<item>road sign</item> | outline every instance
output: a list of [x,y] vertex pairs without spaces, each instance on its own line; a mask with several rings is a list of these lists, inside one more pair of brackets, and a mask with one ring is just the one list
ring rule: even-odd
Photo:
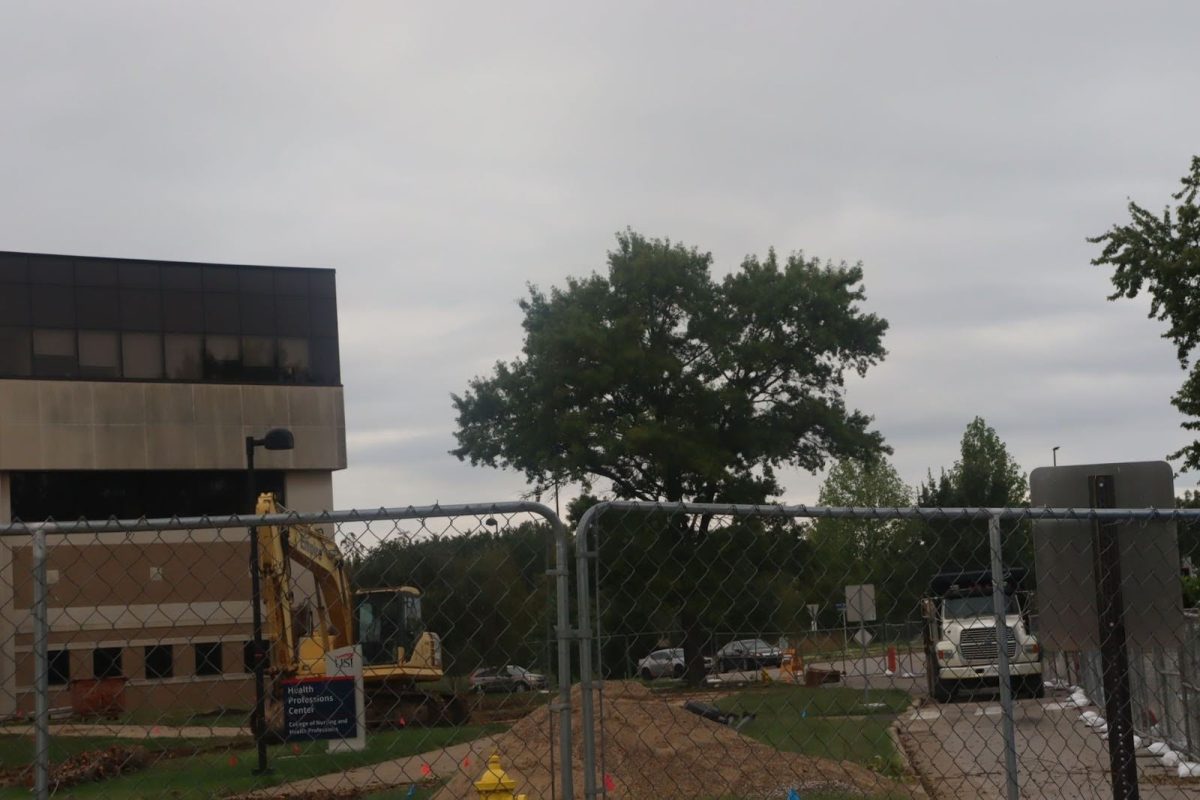
[[873,584],[865,585],[849,585],[845,587],[846,599],[846,617],[848,622],[870,622],[876,620],[875,589]]
[[[1038,638],[1043,648],[1059,651],[1099,650],[1101,644],[1093,548],[1094,524],[1090,519],[1068,520],[1036,520],[1032,525],[1039,612]],[[1147,650],[1181,644],[1180,633],[1184,628],[1179,585],[1180,560],[1175,521],[1146,521],[1115,524],[1124,621],[1128,646]],[[1033,507],[1090,508],[1089,477],[1111,475],[1115,490],[1114,508],[1173,508],[1175,501],[1172,468],[1162,461],[1049,467],[1034,469],[1030,476],[1031,499]]]
[[859,628],[856,632],[853,637],[862,647],[867,647],[873,639],[873,635],[864,628]]

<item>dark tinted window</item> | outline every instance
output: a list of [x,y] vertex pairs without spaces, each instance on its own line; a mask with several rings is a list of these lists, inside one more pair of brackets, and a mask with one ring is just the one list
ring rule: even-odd
[[165,264],[160,267],[160,281],[163,289],[181,289],[198,290],[203,289],[202,270],[200,266]]
[[311,343],[312,350],[311,355],[312,364],[311,369],[312,379],[318,383],[333,384],[339,380],[339,366],[338,343],[336,339],[313,339]]
[[311,271],[309,275],[310,292],[314,295],[333,297],[335,293],[335,282],[333,273],[326,271]]
[[122,360],[124,377],[132,379],[161,379],[164,373],[163,362],[162,335],[155,333],[123,333],[122,338]]
[[307,336],[311,331],[309,304],[307,296],[281,295],[275,298],[276,306],[276,331],[283,336]]
[[[329,270],[198,265],[0,253],[0,375],[106,379],[338,384],[340,380],[333,272]],[[84,332],[105,332],[101,335],[80,336]]]
[[310,307],[312,318],[312,331],[313,335],[331,337],[337,335],[337,315],[335,298],[329,297],[321,297],[315,296],[311,298]]
[[145,647],[144,656],[145,678],[150,679],[160,679],[173,677],[173,647],[169,645],[155,645]]
[[[243,470],[219,471],[198,470],[112,471],[54,471],[12,472],[12,516],[29,522],[49,519],[103,519],[113,516],[123,519],[146,517],[194,516],[238,513],[247,510],[246,476]],[[283,472],[258,469],[256,476],[261,491],[273,491],[287,504],[283,492]]]
[[198,335],[168,334],[164,338],[164,358],[167,378],[175,380],[200,380],[203,376],[203,360],[202,337]]
[[235,336],[227,336],[209,335],[205,337],[204,350],[204,377],[231,380],[238,376],[241,366],[239,339]]
[[81,328],[99,328],[114,329],[119,326],[119,294],[117,289],[105,287],[77,287],[75,294],[76,315],[77,325]]
[[73,327],[75,323],[74,302],[74,289],[69,286],[33,285],[32,291],[33,324],[46,327]]
[[120,325],[123,330],[150,330],[157,331],[162,329],[162,319],[160,311],[160,295],[157,291],[144,289],[123,289],[120,293]]
[[119,266],[119,283],[122,287],[133,288],[146,288],[157,289],[159,285],[159,270],[157,264],[141,262],[122,262]]
[[195,675],[202,676],[222,675],[223,671],[222,658],[222,646],[220,642],[200,643],[195,645]]
[[277,271],[275,278],[275,291],[280,294],[290,294],[305,295],[309,293],[307,270],[289,269],[282,269]]
[[123,673],[121,648],[97,648],[93,653],[93,677],[98,678],[120,677]]
[[209,333],[222,333],[231,334],[240,332],[240,321],[238,295],[234,293],[224,293],[204,292],[204,330]]
[[278,360],[280,371],[286,381],[302,383],[308,382],[311,378],[309,345],[309,340],[302,338],[280,338],[278,342]]
[[72,285],[74,279],[74,267],[73,260],[65,257],[33,255],[28,257],[29,280],[33,283],[40,284]]
[[26,325],[30,323],[30,315],[31,295],[29,286],[24,284],[12,284],[0,283],[0,325]]
[[162,293],[162,303],[163,327],[165,331],[172,332],[201,333],[204,329],[203,295],[199,292],[167,290]]
[[80,331],[78,337],[79,376],[86,378],[114,378],[120,376],[120,352],[119,337],[116,331]]
[[48,685],[67,685],[70,680],[70,653],[66,650],[54,650],[48,652]]
[[32,360],[31,335],[29,330],[21,328],[0,328],[0,375],[21,377],[30,375],[32,371]]
[[241,320],[240,331],[245,334],[272,335],[276,334],[275,309],[275,299],[272,295],[250,294],[242,294],[239,299]]
[[33,330],[33,374],[40,377],[76,377],[78,370],[78,360],[76,350],[76,332],[72,330],[61,330],[57,329],[45,330]]
[[240,286],[238,271],[235,267],[219,266],[203,266],[203,288],[207,291],[236,292]]
[[75,262],[75,274],[74,283],[78,286],[115,286],[118,282],[118,265],[113,261],[94,259],[81,259]]
[[0,282],[23,282],[28,280],[28,273],[26,265],[26,256],[22,254],[14,254],[0,253]]
[[239,289],[243,292],[266,294],[272,294],[275,290],[273,276],[273,270],[258,268],[243,268],[238,271]]
[[276,379],[276,340],[271,337],[242,337],[242,374],[251,380],[272,381]]

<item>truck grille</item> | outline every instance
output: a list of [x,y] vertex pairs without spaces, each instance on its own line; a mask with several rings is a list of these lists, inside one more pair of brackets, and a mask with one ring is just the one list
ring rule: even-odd
[[[998,650],[996,638],[996,629],[992,627],[968,628],[961,632],[959,648],[964,660],[970,662],[980,661],[993,664],[998,658]],[[1007,628],[1007,648],[1010,659],[1016,655],[1016,643],[1012,628]]]

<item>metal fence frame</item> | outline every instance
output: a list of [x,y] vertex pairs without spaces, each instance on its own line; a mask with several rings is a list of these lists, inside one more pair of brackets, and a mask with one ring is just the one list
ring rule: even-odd
[[[593,609],[591,584],[594,575],[598,595],[600,575],[591,562],[599,558],[599,526],[595,523],[608,512],[654,512],[678,515],[775,519],[786,520],[829,518],[856,519],[987,520],[991,569],[994,575],[1003,572],[1001,522],[1048,520],[1127,522],[1200,521],[1200,509],[987,508],[850,507],[625,501],[603,501],[588,509],[578,523],[574,537],[580,670],[584,793],[585,800],[608,795],[603,782],[598,784],[597,755],[603,772],[603,729],[598,752],[595,734],[597,701],[603,703],[603,683],[596,681],[594,671],[599,671],[598,649],[593,653],[593,642],[601,639],[598,602]],[[1005,627],[999,627],[998,653],[1005,761],[1006,796],[1011,800],[1019,798],[1013,699],[1011,690]],[[1003,584],[994,584],[993,607],[997,618],[1004,616],[1005,601]],[[1183,716],[1191,718],[1185,704]],[[1184,692],[1190,687],[1182,683]]]
[[47,536],[53,534],[86,534],[177,531],[298,524],[347,524],[386,521],[441,519],[457,517],[526,514],[540,516],[551,526],[555,549],[555,565],[547,572],[555,578],[558,679],[558,701],[550,705],[550,712],[559,714],[559,761],[564,799],[572,800],[571,741],[571,693],[570,646],[574,634],[570,623],[568,531],[558,515],[546,505],[528,500],[471,504],[416,506],[307,513],[294,511],[264,515],[211,515],[162,519],[48,521],[35,523],[15,522],[0,526],[0,536],[27,538],[32,543],[33,605],[31,612],[34,624],[35,714],[34,798],[45,800],[49,797],[50,754],[48,665],[49,635],[47,564]]

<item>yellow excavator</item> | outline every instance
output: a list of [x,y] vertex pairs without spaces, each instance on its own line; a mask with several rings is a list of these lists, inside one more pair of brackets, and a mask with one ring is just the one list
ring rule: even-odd
[[[282,729],[282,680],[324,675],[327,653],[351,645],[361,645],[367,725],[464,725],[470,713],[462,698],[423,691],[417,684],[436,682],[443,677],[441,640],[438,634],[425,630],[421,615],[421,590],[411,586],[353,590],[345,559],[332,536],[319,527],[302,524],[258,526],[260,566],[269,658],[268,729]],[[315,581],[315,618],[306,625],[300,624],[302,607],[297,605],[292,563],[307,569]],[[259,495],[256,514],[287,514],[271,492]]]

